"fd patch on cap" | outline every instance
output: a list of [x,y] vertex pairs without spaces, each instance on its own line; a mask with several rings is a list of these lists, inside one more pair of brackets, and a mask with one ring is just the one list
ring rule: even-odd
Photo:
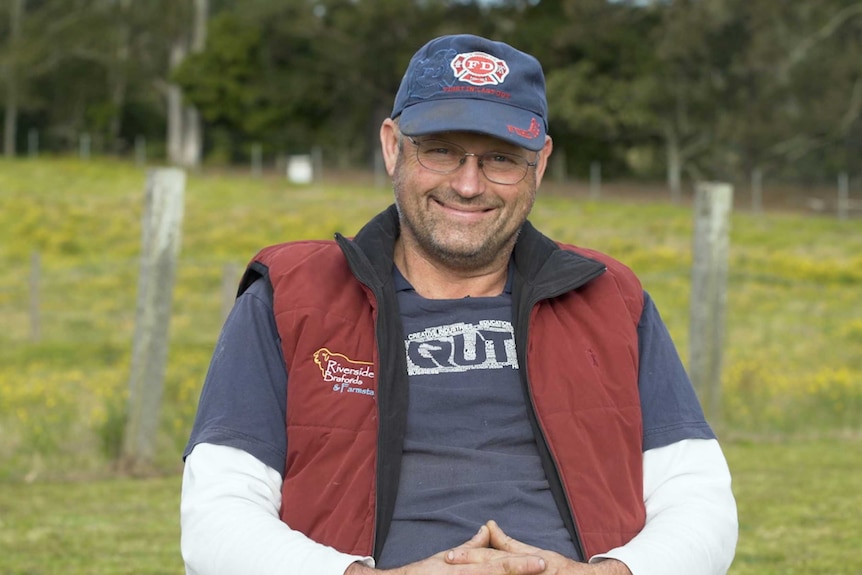
[[460,53],[452,60],[451,67],[458,79],[476,86],[495,85],[502,83],[505,79],[509,71],[505,61],[483,52]]

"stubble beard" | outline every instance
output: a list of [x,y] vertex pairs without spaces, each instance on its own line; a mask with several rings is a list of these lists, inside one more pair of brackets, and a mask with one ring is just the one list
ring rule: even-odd
[[[399,156],[393,175],[395,201],[402,227],[402,239],[414,244],[428,258],[454,270],[473,271],[485,269],[494,265],[500,260],[508,260],[520,230],[534,202],[536,190],[534,184],[529,197],[525,199],[527,205],[517,226],[507,227],[505,222],[494,222],[479,241],[467,230],[447,228],[447,221],[432,216],[421,208],[420,203],[434,201],[424,195],[416,201],[404,193],[405,187],[409,185],[405,166]],[[480,200],[462,198],[454,191],[443,189],[435,191],[435,197],[456,204],[467,205],[480,203]]]

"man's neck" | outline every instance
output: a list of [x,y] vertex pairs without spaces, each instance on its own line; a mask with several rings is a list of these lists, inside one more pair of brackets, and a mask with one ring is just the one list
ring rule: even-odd
[[499,295],[504,291],[508,275],[508,257],[501,257],[490,265],[476,270],[463,270],[451,268],[429,259],[419,252],[410,249],[399,243],[395,250],[395,264],[419,295],[428,299],[457,299],[467,297],[490,297]]

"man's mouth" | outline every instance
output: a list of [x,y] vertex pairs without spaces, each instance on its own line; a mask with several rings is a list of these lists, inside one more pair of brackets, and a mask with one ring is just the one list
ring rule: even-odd
[[431,199],[439,206],[448,212],[453,212],[467,216],[475,215],[476,216],[487,213],[495,209],[493,206],[489,206],[477,204],[468,204],[448,202],[435,198]]

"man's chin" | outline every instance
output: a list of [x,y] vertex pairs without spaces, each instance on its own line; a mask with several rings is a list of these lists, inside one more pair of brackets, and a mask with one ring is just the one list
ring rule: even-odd
[[430,251],[431,255],[446,265],[454,269],[470,270],[479,269],[487,266],[493,262],[497,255],[497,250],[492,249],[486,244],[479,245],[471,244],[464,244],[442,243],[435,242]]

